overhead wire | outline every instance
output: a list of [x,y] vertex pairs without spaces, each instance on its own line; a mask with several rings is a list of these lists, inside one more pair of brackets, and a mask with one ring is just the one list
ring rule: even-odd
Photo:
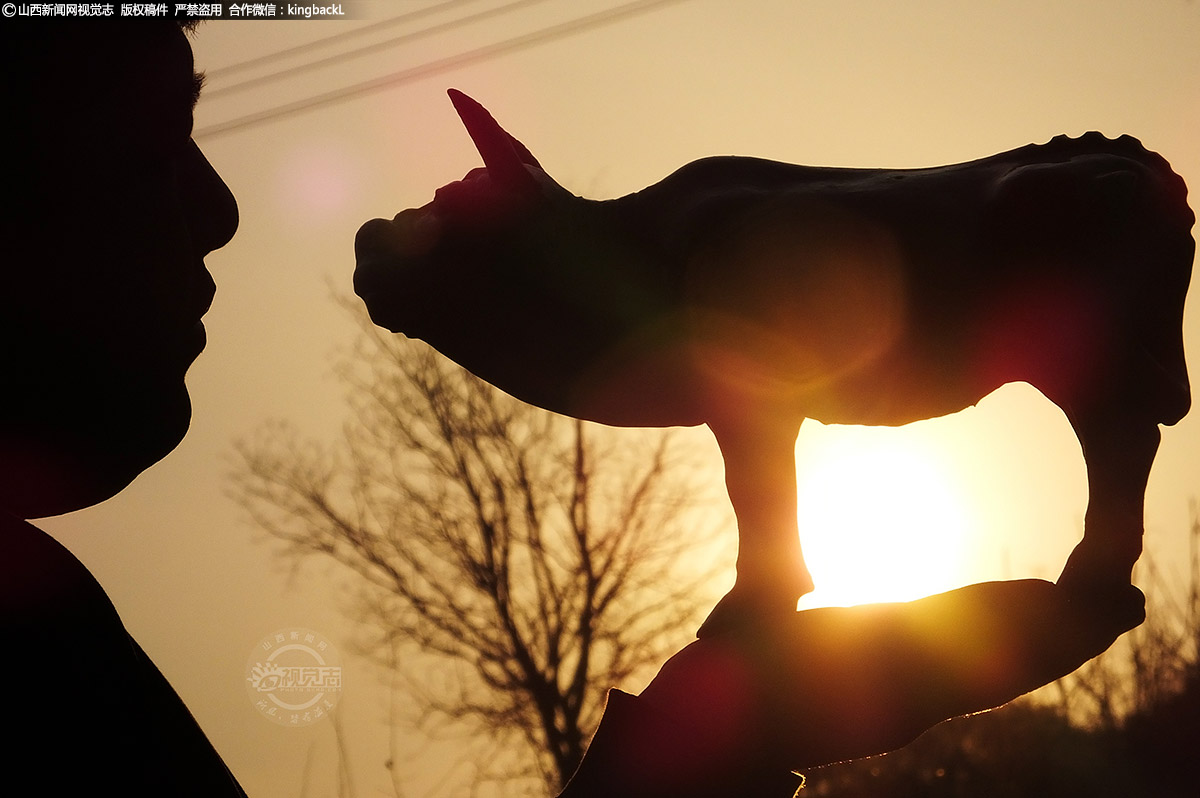
[[514,0],[509,3],[415,31],[296,66],[292,68],[249,79],[227,86],[218,86],[203,93],[209,98],[246,90],[261,85],[341,63],[369,54],[389,49],[398,45],[428,36],[449,31],[514,11],[520,8],[546,2],[548,0]]
[[452,9],[458,6],[479,2],[479,0],[445,0],[439,3],[376,22],[324,37],[305,43],[243,61],[219,67],[205,71],[206,78],[213,79],[259,67],[273,62],[287,59],[319,47],[356,38],[401,24],[411,22]]
[[443,72],[581,33],[664,6],[681,3],[688,0],[634,0],[625,4],[470,50],[386,75],[275,107],[204,127],[194,133],[193,138],[209,140],[241,130],[299,114],[324,106],[345,101],[431,76]]

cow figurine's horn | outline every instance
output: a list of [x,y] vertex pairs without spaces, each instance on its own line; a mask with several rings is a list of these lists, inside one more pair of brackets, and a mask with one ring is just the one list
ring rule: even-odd
[[506,132],[500,126],[483,106],[458,90],[450,89],[448,94],[466,129],[482,158],[490,176],[500,184],[514,190],[526,190],[537,188],[533,178],[525,168],[525,164],[542,168],[526,147]]

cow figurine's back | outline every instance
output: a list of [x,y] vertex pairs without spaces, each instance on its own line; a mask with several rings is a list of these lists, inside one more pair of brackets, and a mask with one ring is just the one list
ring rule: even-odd
[[1185,185],[1164,160],[1131,138],[1063,137],[959,165],[899,170],[805,167],[743,157],[717,157],[694,162],[639,193],[598,202],[573,196],[549,177],[525,147],[502,130],[480,105],[453,90],[451,97],[487,166],[437,191],[433,203],[364,225],[356,239],[356,288],[377,323],[421,340],[515,397],[558,413],[618,426],[710,425],[721,447],[740,534],[737,585],[710,619],[710,629],[752,613],[789,611],[812,585],[798,546],[793,445],[805,417],[828,423],[897,425],[959,411],[1009,381],[1027,381],[1064,409],[1083,445],[1091,490],[1084,537],[1059,582],[1093,595],[1126,587],[1140,550],[1144,489],[1158,441],[1158,424],[1175,424],[1191,406],[1180,331],[1194,248]]

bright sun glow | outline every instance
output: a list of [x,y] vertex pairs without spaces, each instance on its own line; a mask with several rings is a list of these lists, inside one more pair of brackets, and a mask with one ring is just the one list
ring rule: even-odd
[[800,539],[804,554],[818,589],[801,600],[800,608],[909,600],[963,585],[966,555],[973,532],[968,510],[952,470],[934,448],[913,428],[888,429],[855,427],[826,427],[814,423],[801,434],[797,452]]

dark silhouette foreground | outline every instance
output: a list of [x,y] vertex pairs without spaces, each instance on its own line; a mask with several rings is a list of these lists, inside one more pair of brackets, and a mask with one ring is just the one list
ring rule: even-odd
[[809,610],[793,614],[786,622],[757,625],[696,641],[671,658],[639,697],[611,690],[605,715],[580,768],[561,798],[624,796],[711,798],[741,796],[789,798],[801,782],[791,771],[898,749],[946,718],[994,708],[1073,671],[1143,620],[1143,598],[1135,587],[1108,606],[1086,605],[1058,586],[1038,579],[978,584],[912,602]]
[[525,401],[563,414],[619,426],[710,425],[721,447],[740,536],[737,583],[707,622],[704,632],[732,629],[763,613],[783,618],[813,586],[798,545],[793,446],[804,417],[831,423],[897,425],[959,411],[1007,382],[1028,381],[1065,411],[1082,445],[1088,471],[1089,501],[1083,537],[1060,580],[1077,593],[1121,593],[1141,552],[1144,492],[1161,425],[1178,422],[1191,405],[1180,327],[1194,249],[1186,188],[1164,159],[1129,137],[1063,137],[958,165],[901,170],[806,167],[742,157],[704,158],[635,194],[605,202],[576,198],[549,176],[525,146],[504,131],[480,105],[453,90],[450,95],[486,166],[438,190],[431,204],[363,225],[357,236],[355,286],[377,324],[424,340],[482,378]]
[[200,88],[185,31],[167,19],[129,23],[23,18],[0,24],[1,104],[7,114],[0,141],[4,170],[0,268],[0,635],[6,648],[0,673],[4,694],[3,790],[20,795],[239,796],[242,791],[176,693],[130,635],[100,584],[72,554],[26,520],[91,506],[114,495],[177,445],[190,425],[191,407],[183,376],[206,343],[201,320],[213,297],[215,287],[202,258],[228,241],[237,226],[236,204],[228,189],[190,137],[192,108]]

